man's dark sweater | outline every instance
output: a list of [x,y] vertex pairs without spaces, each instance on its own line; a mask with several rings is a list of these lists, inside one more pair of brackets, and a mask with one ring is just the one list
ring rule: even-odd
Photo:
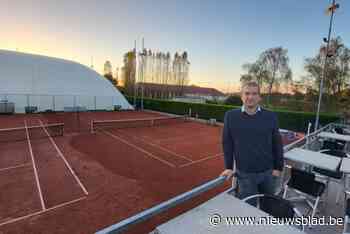
[[241,109],[236,109],[227,112],[225,115],[223,137],[224,160],[226,169],[233,169],[233,162],[236,161],[236,169],[243,172],[252,173],[263,172],[271,169],[283,171],[283,147],[280,133],[279,132],[277,117],[275,113],[262,109],[253,115],[249,115],[245,112],[242,112]]

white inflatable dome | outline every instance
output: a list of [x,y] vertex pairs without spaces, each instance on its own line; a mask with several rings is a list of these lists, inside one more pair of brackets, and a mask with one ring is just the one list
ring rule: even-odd
[[117,106],[122,109],[131,109],[133,108],[119,91],[106,79],[93,70],[79,63],[61,59],[43,56],[3,50],[0,50],[0,102],[14,103],[16,113],[24,113],[26,107],[34,107],[39,111],[44,111],[51,110],[56,111],[73,110],[77,108],[92,110],[109,110],[113,109]]

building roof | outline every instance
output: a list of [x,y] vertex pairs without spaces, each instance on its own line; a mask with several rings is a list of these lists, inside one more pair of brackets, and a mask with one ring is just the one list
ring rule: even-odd
[[185,86],[184,92],[187,93],[192,94],[196,94],[204,96],[225,96],[225,94],[214,88],[201,87],[192,85],[193,86]]
[[144,88],[145,88],[158,91],[158,90],[162,90],[166,89],[171,92],[176,92],[182,89],[184,94],[187,95],[191,95],[210,96],[225,96],[225,94],[214,88],[201,87],[193,85],[189,86],[169,85],[160,84],[152,83],[139,83],[139,84],[144,86]]

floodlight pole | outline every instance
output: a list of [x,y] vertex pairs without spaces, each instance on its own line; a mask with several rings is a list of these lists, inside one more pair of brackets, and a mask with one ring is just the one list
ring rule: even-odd
[[[334,14],[334,8],[331,12],[328,35],[327,39],[327,43],[325,55],[324,66],[322,71],[321,82],[320,80],[319,94],[317,110],[316,118],[315,123],[315,131],[318,129],[319,125],[319,121],[320,109],[322,98],[323,91],[324,81],[326,75],[327,65],[328,56],[330,40],[333,22]],[[335,0],[332,1],[332,6],[335,6]]]
[[[136,41],[135,39],[134,45],[135,61],[134,59],[135,63],[135,73],[133,74],[134,76],[134,107],[136,111],[137,107],[137,52]],[[130,77],[131,75],[131,70],[129,73]]]

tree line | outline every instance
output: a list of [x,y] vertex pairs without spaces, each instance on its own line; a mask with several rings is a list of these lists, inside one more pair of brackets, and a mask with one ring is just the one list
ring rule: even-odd
[[[327,55],[326,52],[326,45],[321,45],[317,54],[312,57],[305,58],[304,63],[304,69],[306,74],[299,82],[293,81],[293,74],[289,64],[288,50],[282,47],[270,48],[264,51],[258,56],[257,60],[251,63],[245,63],[242,67],[245,73],[240,76],[240,81],[243,82],[254,80],[258,82],[262,88],[265,97],[266,105],[270,106],[273,91],[278,91],[281,85],[292,88],[293,95],[288,94],[284,97],[292,96],[294,100],[298,100],[301,102],[310,103],[309,111],[313,111],[320,85],[320,82],[323,75],[323,71],[325,66],[324,83],[325,102],[324,111],[333,104],[344,105],[339,103],[347,102],[350,98],[346,93],[349,88],[350,76],[350,50],[343,42],[340,36],[331,40]],[[328,56],[326,67],[324,63],[325,57]]]
[[[134,85],[145,83],[149,83],[161,85],[162,89],[162,93],[169,91],[170,92],[169,86],[175,86],[179,88],[180,93],[184,86],[189,84],[189,71],[190,63],[188,59],[188,53],[184,52],[181,54],[176,52],[172,58],[171,53],[153,52],[150,50],[144,49],[138,53],[134,50],[125,53],[123,57],[123,64],[121,78],[124,84],[124,92],[128,95],[134,95],[135,91],[139,92],[139,86],[136,90]],[[170,96],[166,94],[163,96]]]

